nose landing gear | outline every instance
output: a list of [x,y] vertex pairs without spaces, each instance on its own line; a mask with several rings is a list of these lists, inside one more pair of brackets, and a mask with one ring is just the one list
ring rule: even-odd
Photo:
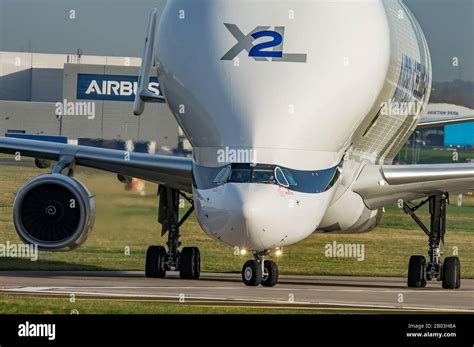
[[[442,281],[442,287],[446,289],[458,289],[461,285],[460,262],[458,257],[446,257],[441,264],[441,246],[444,242],[444,238],[446,231],[446,209],[448,201],[448,193],[432,196],[415,206],[404,202],[404,211],[412,217],[429,238],[429,247],[428,252],[429,260],[427,262],[424,256],[413,256],[410,258],[408,272],[408,287],[425,287],[428,280],[433,280]],[[427,228],[420,219],[416,215],[414,211],[429,202],[430,224],[430,229]]]
[[260,284],[267,287],[271,287],[275,286],[278,281],[279,275],[279,271],[278,267],[276,263],[270,260],[265,259],[269,252],[267,249],[266,251],[254,252],[254,260],[250,260],[245,263],[242,269],[242,279],[245,285],[250,286],[257,286]]

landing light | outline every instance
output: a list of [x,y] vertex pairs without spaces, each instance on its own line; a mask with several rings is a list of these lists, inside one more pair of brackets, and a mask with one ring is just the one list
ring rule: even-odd
[[245,249],[241,249],[240,254],[244,256],[245,255],[247,254],[247,250]]
[[275,254],[275,255],[279,257],[280,256],[283,254],[283,250],[281,248],[277,248]]

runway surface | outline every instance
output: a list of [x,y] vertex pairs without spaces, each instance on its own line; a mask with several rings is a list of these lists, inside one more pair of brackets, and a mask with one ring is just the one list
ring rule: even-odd
[[129,271],[0,271],[0,293],[40,296],[68,296],[73,293],[78,298],[110,299],[128,301],[142,301],[146,302],[233,307],[258,307],[268,309],[270,314],[275,309],[280,310],[288,309],[360,313],[418,313],[423,312],[458,313],[474,313],[474,280],[463,279],[461,290],[442,290],[440,282],[429,282],[427,288],[411,289],[406,287],[406,279],[398,278],[331,276],[281,276],[278,285],[272,288],[259,287],[246,287],[241,281],[240,274],[203,273],[200,280],[181,280],[177,273],[170,272],[165,279],[157,279],[145,278],[143,272]]

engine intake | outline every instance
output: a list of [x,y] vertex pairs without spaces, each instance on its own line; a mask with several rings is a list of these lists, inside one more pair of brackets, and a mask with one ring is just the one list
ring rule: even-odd
[[45,174],[35,178],[23,186],[16,196],[13,206],[13,216],[15,227],[19,236],[25,243],[38,245],[39,249],[54,251],[69,251],[84,243],[93,227],[95,215],[95,205],[93,197],[87,188],[80,182],[74,178],[58,174]]

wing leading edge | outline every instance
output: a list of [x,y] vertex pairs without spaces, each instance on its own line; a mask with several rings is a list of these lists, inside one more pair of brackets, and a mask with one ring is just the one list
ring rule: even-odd
[[438,117],[422,118],[418,124],[418,128],[426,128],[442,126],[448,125],[459,124],[463,123],[474,122],[474,115],[470,116],[462,116],[442,117]]
[[188,158],[147,154],[83,146],[70,145],[50,142],[2,137],[0,137],[0,153],[14,154],[18,152],[23,156],[55,161],[59,161],[63,158],[70,158],[74,160],[75,165],[98,169],[161,184],[187,192],[192,192],[192,160]]
[[445,192],[459,193],[474,189],[474,164],[466,163],[460,163],[458,164],[395,165],[388,165],[384,166],[374,165],[366,165],[361,171],[357,179],[352,188],[353,191],[357,193],[363,198],[366,205],[371,209],[375,209],[401,201],[408,201],[433,195]]

